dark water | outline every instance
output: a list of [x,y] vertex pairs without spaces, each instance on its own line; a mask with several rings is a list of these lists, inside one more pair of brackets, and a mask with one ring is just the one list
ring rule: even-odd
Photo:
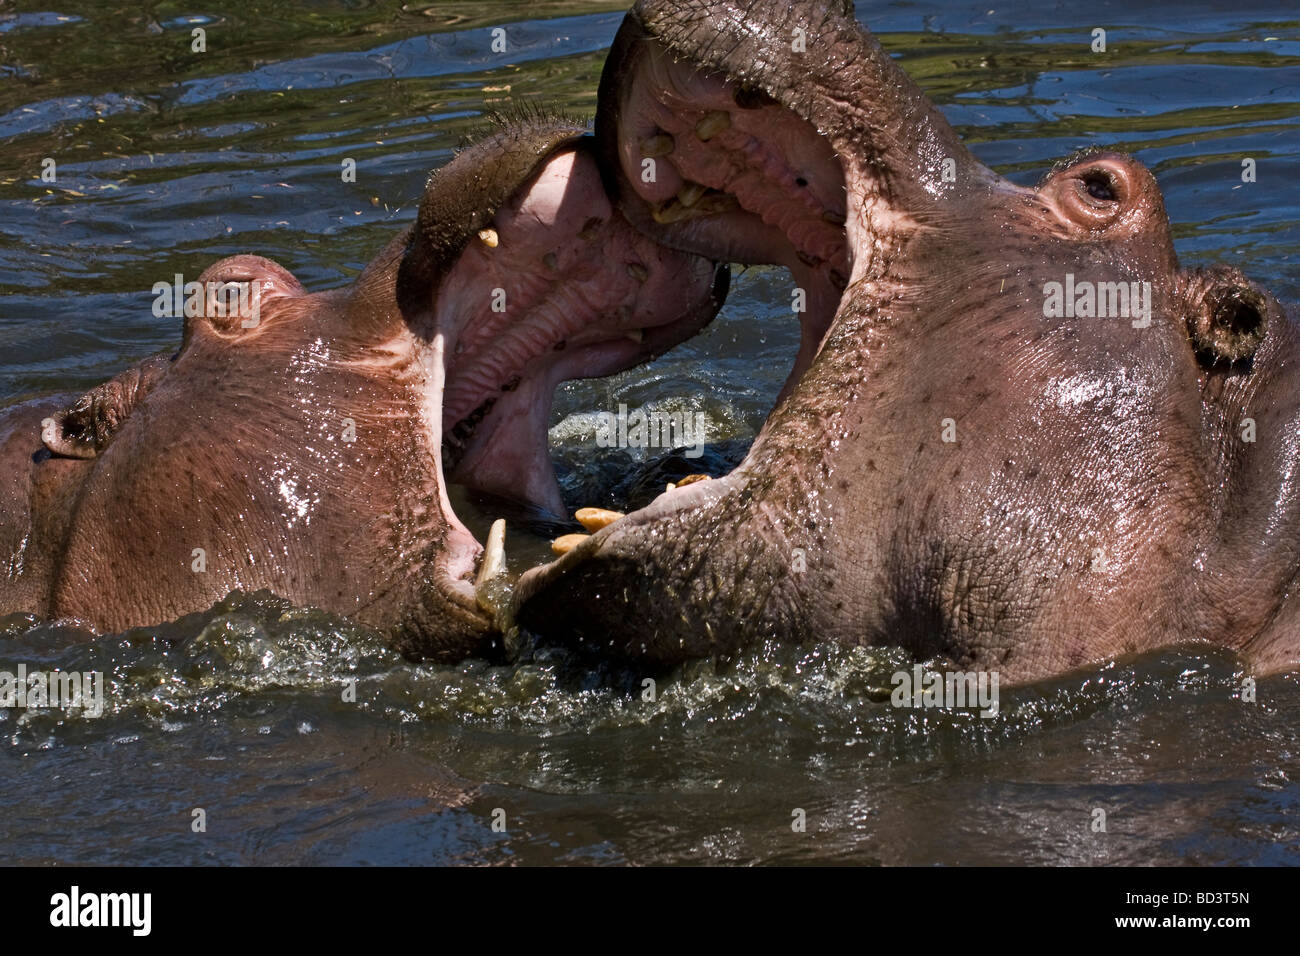
[[[1261,681],[1256,704],[1240,700],[1241,665],[1228,656],[1189,649],[1111,663],[1003,695],[1000,715],[895,710],[883,699],[897,656],[821,646],[759,649],[727,664],[695,663],[661,681],[651,702],[637,685],[582,677],[553,656],[512,667],[413,667],[349,624],[268,597],[240,597],[174,624],[86,642],[74,631],[13,620],[0,634],[0,666],[106,672],[106,715],[0,710],[0,863],[139,862],[395,863],[432,862],[1293,863],[1300,859],[1300,682],[1294,675]],[[135,360],[178,342],[179,328],[150,314],[152,283],[241,251],[275,257],[312,289],[344,285],[412,214],[425,178],[492,109],[525,100],[590,115],[602,58],[622,14],[611,4],[232,4],[202,3],[181,17],[104,4],[0,6],[0,400],[96,384]],[[1085,145],[1112,144],[1137,154],[1159,176],[1184,264],[1228,260],[1291,301],[1300,295],[1300,13],[1291,3],[982,3],[857,5],[985,161],[1022,184],[1058,158]],[[794,357],[786,278],[758,268],[741,275],[724,313],[703,336],[653,365],[608,381],[562,388],[551,438],[571,495],[598,497],[638,462],[589,454],[592,410],[673,401],[707,413],[713,437],[743,445],[758,429]],[[506,26],[510,52],[492,54],[489,27]],[[207,28],[208,53],[190,53],[191,26]],[[1257,159],[1258,183],[1240,183],[1241,158]],[[1096,26],[1108,29],[1108,55],[1087,47]],[[342,158],[358,161],[358,183],[340,183]],[[43,158],[56,159],[58,184],[39,181]],[[193,809],[207,811],[207,833],[191,832]],[[1108,833],[1091,832],[1094,809],[1107,811]],[[806,811],[807,833],[791,832],[794,810]],[[342,688],[355,679],[356,703],[342,701]]]

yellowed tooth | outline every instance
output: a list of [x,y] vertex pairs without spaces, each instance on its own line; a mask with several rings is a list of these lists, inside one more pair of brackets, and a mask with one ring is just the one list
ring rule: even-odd
[[705,116],[696,124],[695,131],[698,138],[702,141],[708,141],[719,133],[731,127],[729,112],[723,111],[713,111]]
[[552,271],[558,271],[559,269],[557,255],[553,252],[549,252],[543,256],[543,262],[546,267]]
[[591,507],[579,509],[574,516],[587,531],[593,533],[622,518],[624,514],[616,511]]
[[552,551],[557,555],[562,555],[567,553],[580,544],[584,540],[590,537],[590,534],[573,533],[564,535],[552,541],[551,546]]
[[639,344],[644,341],[644,331],[641,329],[633,329],[624,332],[625,337]]
[[679,191],[676,198],[685,207],[692,207],[705,193],[708,188],[698,182],[687,181]]
[[694,214],[675,199],[671,199],[652,207],[652,217],[655,222],[662,224],[671,224],[691,217]]
[[476,589],[504,571],[506,566],[504,543],[506,524],[504,519],[497,519],[492,524],[487,538],[483,554],[481,566],[475,581]]
[[671,492],[677,487],[675,483],[668,483],[666,486],[666,492]]
[[479,572],[476,577],[474,587],[476,602],[480,608],[492,615],[497,616],[508,596],[509,586],[505,577],[506,561],[504,549],[505,519],[496,519],[490,528],[483,554]]
[[[728,212],[738,209],[740,204],[734,195],[711,189],[707,189],[694,198],[690,206],[686,205],[681,194],[652,208],[652,217],[656,223],[670,224],[696,217]],[[691,199],[689,194],[684,198]]]
[[664,156],[672,152],[676,146],[671,134],[661,133],[641,141],[640,145],[642,156],[647,158]]
[[478,238],[489,248],[497,248],[499,244],[499,236],[496,230],[490,227],[479,231],[477,234]]
[[700,473],[696,473],[684,477],[678,480],[675,486],[679,487],[695,483],[701,481],[707,481],[712,479],[711,475]]
[[639,282],[645,282],[648,277],[648,270],[642,263],[629,263],[627,266],[627,274]]

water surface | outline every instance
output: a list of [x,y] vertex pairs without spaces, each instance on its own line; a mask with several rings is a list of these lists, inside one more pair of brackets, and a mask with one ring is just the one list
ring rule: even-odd
[[[998,717],[892,709],[886,699],[897,654],[826,646],[758,648],[726,663],[697,662],[662,678],[648,701],[636,675],[584,675],[554,652],[510,667],[409,665],[360,628],[266,595],[236,595],[202,615],[88,642],[75,629],[11,619],[0,632],[0,666],[106,672],[109,710],[98,719],[52,711],[0,711],[0,862],[517,863],[817,862],[900,863],[1295,863],[1300,856],[1300,682],[1293,675],[1262,680],[1255,704],[1241,700],[1241,663],[1194,647],[1110,663],[1004,694]],[[249,251],[279,260],[313,290],[346,284],[413,214],[425,179],[491,112],[524,102],[591,116],[602,58],[622,15],[617,3],[314,4],[250,14],[247,5],[206,1],[164,20],[125,4],[18,4],[0,17],[0,400],[91,386],[180,339],[176,322],[152,316],[152,283]],[[1300,16],[1289,2],[984,3],[858,3],[859,14],[942,108],[980,158],[1019,183],[1032,184],[1053,161],[1083,146],[1111,145],[1134,153],[1158,175],[1183,263],[1231,262],[1287,300],[1300,296]],[[591,453],[592,411],[669,402],[703,412],[724,449],[742,449],[760,427],[791,363],[798,334],[789,316],[789,280],[779,270],[750,269],[736,279],[728,306],[705,334],[651,365],[603,382],[566,384],[558,393],[551,440],[571,500],[615,504],[642,463],[628,452]],[[1108,29],[1108,54],[1089,51],[1093,27]],[[206,28],[208,53],[190,53],[192,27]],[[505,27],[509,52],[492,54],[490,29]],[[1257,159],[1258,183],[1241,183],[1241,158]],[[58,184],[40,182],[41,160],[56,159]],[[357,160],[357,183],[339,181],[344,157]],[[1108,833],[1091,832],[1094,808],[1107,811]],[[193,809],[207,811],[207,833],[191,832]],[[801,808],[808,832],[790,829]]]

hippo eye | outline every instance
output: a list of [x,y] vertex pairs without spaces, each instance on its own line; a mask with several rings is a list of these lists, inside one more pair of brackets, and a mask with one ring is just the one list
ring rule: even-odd
[[1091,197],[1100,201],[1113,202],[1117,200],[1113,182],[1110,175],[1106,171],[1099,169],[1089,171],[1083,175],[1082,180],[1087,191]]

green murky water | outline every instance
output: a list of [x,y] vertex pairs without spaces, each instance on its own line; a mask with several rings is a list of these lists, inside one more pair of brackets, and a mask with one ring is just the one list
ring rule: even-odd
[[[1003,694],[998,716],[892,709],[885,698],[897,655],[819,646],[756,649],[727,664],[695,663],[659,681],[650,701],[635,677],[582,674],[556,654],[511,667],[413,667],[346,622],[262,596],[240,597],[170,625],[99,638],[18,619],[0,623],[0,666],[105,672],[106,714],[0,710],[0,862],[531,863],[540,862],[1295,863],[1300,842],[1300,679],[1263,680],[1255,704],[1240,700],[1240,667],[1231,657],[1190,649],[1109,664]],[[313,290],[347,283],[413,213],[425,178],[490,111],[524,100],[590,115],[604,51],[622,15],[617,4],[531,3],[147,5],[0,6],[0,400],[94,385],[141,357],[177,343],[180,329],[151,315],[152,283],[242,251],[276,258]],[[942,107],[984,161],[1024,184],[1076,147],[1108,143],[1136,153],[1160,178],[1183,263],[1228,260],[1291,301],[1300,294],[1300,18],[1287,2],[1102,4],[1072,13],[1051,2],[987,3],[927,12],[914,4],[859,4],[859,13]],[[580,498],[607,493],[639,462],[592,454],[578,439],[592,410],[675,398],[708,415],[711,436],[742,447],[759,427],[794,357],[787,282],[781,272],[754,268],[738,278],[725,311],[704,335],[650,366],[605,382],[567,384],[558,395],[552,437],[567,491]],[[1087,50],[1092,27],[1105,26],[1112,52],[1102,59]],[[1259,160],[1259,183],[1240,185],[1241,157]],[[491,53],[491,27],[505,26],[510,52]],[[208,53],[190,53],[190,29],[207,28]],[[341,158],[357,159],[357,183],[340,183]],[[45,157],[58,163],[58,185],[39,181]],[[1108,811],[1108,834],[1090,832],[1094,808]],[[207,833],[190,830],[193,808],[207,811]],[[806,812],[807,832],[791,831],[794,810]]]

